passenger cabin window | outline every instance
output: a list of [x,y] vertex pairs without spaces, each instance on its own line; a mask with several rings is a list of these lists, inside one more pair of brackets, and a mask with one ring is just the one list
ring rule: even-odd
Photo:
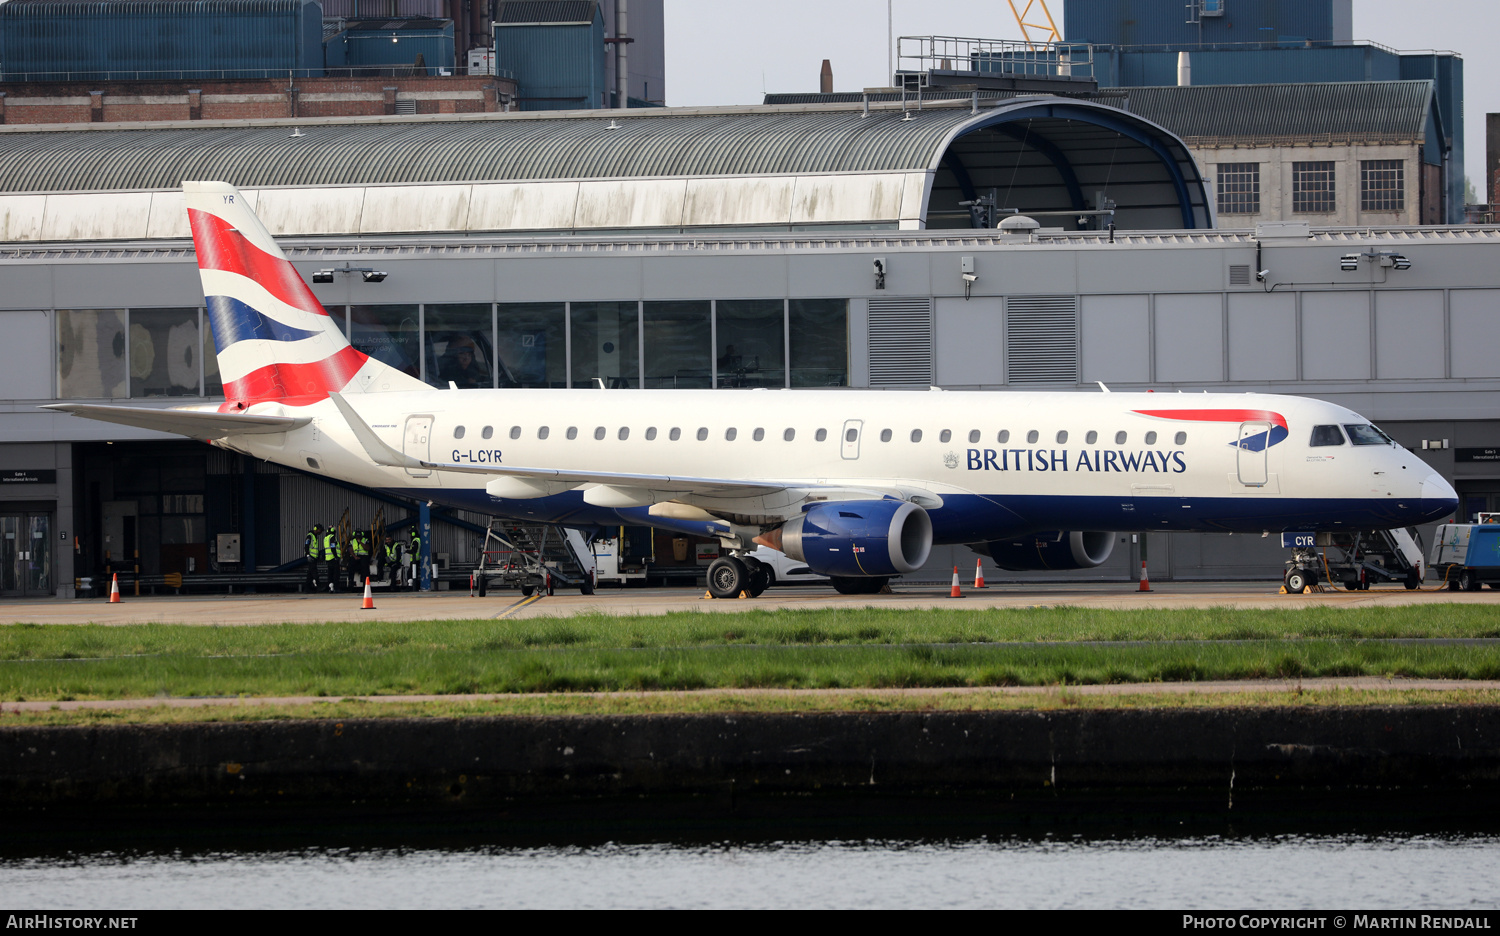
[[1065,444],[1068,440],[1069,436],[1068,431],[1064,430],[1058,432],[1056,436],[1056,444]]
[[737,428],[727,428],[724,437],[726,441],[735,441],[737,437]]
[[1118,431],[1114,438],[1115,445],[1122,445],[1126,443],[1128,437],[1126,431]]
[[793,441],[795,437],[795,430],[792,428],[788,428],[784,430],[783,437],[784,441],[789,442]]
[[628,439],[630,432],[629,427],[621,427],[618,431],[617,435],[619,440],[623,441]]
[[880,434],[880,442],[890,442],[893,434],[890,429],[883,429]]
[[645,437],[646,441],[652,441],[656,439],[657,435],[657,429],[654,427],[650,427],[646,430]]
[[709,433],[708,429],[706,427],[702,427],[697,430],[696,437],[698,441],[706,441],[708,437]]
[[571,426],[566,429],[566,438],[569,440],[573,440],[577,439],[578,431],[577,427]]
[[453,436],[454,439],[463,439],[465,435],[465,427],[461,425],[454,427]]
[[1356,446],[1369,445],[1394,444],[1393,440],[1382,431],[1372,425],[1366,424],[1344,424],[1344,428],[1348,435],[1351,443]]
[[681,428],[675,427],[669,431],[669,441],[678,441],[681,437]]
[[940,443],[947,443],[951,441],[952,435],[952,431],[944,429],[940,433],[939,439]]
[[493,426],[485,426],[482,430],[481,435],[482,439],[488,440],[493,437]]
[[1155,445],[1157,441],[1157,434],[1154,430],[1146,433],[1144,439],[1145,445]]
[[845,435],[845,442],[851,443],[856,441],[858,437],[858,430],[852,427],[847,429]]
[[978,443],[981,438],[981,432],[976,429],[969,431],[968,438],[969,443],[974,444]]
[[1098,434],[1097,431],[1089,431],[1086,435],[1085,440],[1086,444],[1092,445],[1096,443],[1098,438]]
[[606,427],[600,426],[595,428],[594,437],[597,440],[604,440],[606,433]]
[[548,439],[550,432],[549,427],[545,426],[539,427],[537,436],[539,440],[544,440]]
[[757,427],[753,432],[753,440],[757,442],[763,441],[765,437],[765,429]]
[[1035,430],[1030,430],[1027,435],[1026,440],[1028,444],[1033,444],[1037,442],[1039,438],[1039,431]]
[[822,442],[827,440],[827,430],[819,428],[815,433],[815,441]]
[[520,426],[514,426],[510,429],[509,436],[512,440],[520,438],[522,431]]
[[1005,444],[1009,442],[1010,436],[1009,430],[1001,430],[998,434],[997,439],[998,443]]
[[1174,438],[1174,444],[1179,445],[1184,445],[1187,440],[1187,435],[1185,431],[1179,431]]
[[913,429],[910,434],[910,442],[917,443],[921,441],[923,434],[921,429]]

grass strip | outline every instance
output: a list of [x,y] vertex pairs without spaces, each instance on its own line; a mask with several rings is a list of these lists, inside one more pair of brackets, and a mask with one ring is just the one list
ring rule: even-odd
[[1328,676],[1369,676],[1500,680],[1500,644],[1462,645],[1355,640],[1270,640],[1199,643],[1166,642],[1108,646],[1047,643],[992,645],[671,647],[642,650],[567,648],[551,652],[501,649],[483,653],[407,645],[376,653],[319,652],[284,656],[159,656],[67,661],[0,661],[0,697],[9,700],[127,699],[166,696],[316,696],[673,690],[721,688],[890,688],[1138,683]]
[[667,648],[743,646],[960,644],[1002,641],[1243,640],[1397,638],[1500,638],[1500,605],[1445,604],[1354,609],[1317,607],[1276,610],[1247,610],[1224,608],[1123,611],[1072,607],[909,610],[870,608],[749,611],[728,615],[693,611],[637,617],[589,613],[566,618],[288,624],[241,627],[190,625],[0,625],[0,661],[155,656],[240,656],[290,654],[381,653],[398,649],[474,653],[540,648]]
[[303,705],[261,705],[190,708],[157,707],[100,711],[5,712],[0,718],[0,727],[33,726],[96,726],[150,724],[237,723],[312,719],[516,717],[533,716],[614,716],[674,714],[851,712],[868,713],[1229,708],[1266,707],[1355,707],[1500,705],[1500,690],[1359,690],[1343,689],[1300,691],[1249,690],[1235,693],[1154,693],[1148,690],[1117,695],[1085,695],[1066,688],[1039,694],[1013,694],[1000,691],[963,694],[941,690],[913,693],[765,694],[734,691],[603,695],[557,694],[485,700],[461,700],[417,703],[339,700]]

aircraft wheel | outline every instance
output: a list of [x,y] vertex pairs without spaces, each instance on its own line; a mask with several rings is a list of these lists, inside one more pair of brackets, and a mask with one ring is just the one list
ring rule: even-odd
[[715,560],[710,566],[707,573],[708,589],[712,597],[719,599],[736,598],[748,585],[749,571],[743,561],[733,556],[726,556]]
[[1310,585],[1314,584],[1314,580],[1310,573],[1303,570],[1297,569],[1288,573],[1285,580],[1285,585],[1289,594],[1303,594]]
[[766,565],[757,561],[752,560],[746,563],[749,568],[749,586],[747,590],[751,597],[759,597],[770,585],[774,576]]

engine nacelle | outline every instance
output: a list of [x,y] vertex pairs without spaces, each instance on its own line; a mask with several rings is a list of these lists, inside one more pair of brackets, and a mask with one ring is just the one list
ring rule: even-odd
[[811,507],[778,530],[781,551],[794,559],[806,562],[811,570],[822,575],[846,577],[888,576],[913,572],[924,564],[930,554],[933,538],[931,519],[925,510],[910,503],[893,500],[870,500],[821,503]]
[[1105,562],[1111,555],[1116,535],[1111,532],[1054,531],[1028,534],[1009,540],[986,543],[984,549],[1000,568],[1011,571],[1072,570],[1097,567]]

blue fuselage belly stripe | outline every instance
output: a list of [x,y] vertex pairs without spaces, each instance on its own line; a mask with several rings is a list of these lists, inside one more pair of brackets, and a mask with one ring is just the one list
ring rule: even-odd
[[[1156,497],[1054,496],[987,497],[976,495],[944,495],[944,507],[930,511],[936,544],[976,543],[1041,530],[1146,530],[1256,533],[1304,530],[1390,529],[1437,521],[1452,514],[1458,505],[1455,499],[1236,497],[1198,498]],[[523,501],[496,501],[482,489],[439,489],[423,492],[438,502],[465,509],[537,523],[560,523],[581,528],[623,525],[651,526],[692,535],[711,535],[711,524],[650,516],[646,508],[611,509],[585,504],[579,491]],[[410,490],[392,489],[394,496],[410,496]]]
[[263,315],[255,309],[239,300],[225,296],[211,296],[206,298],[206,305],[217,352],[222,352],[237,342],[248,339],[256,339],[274,341],[295,341],[317,336],[317,332],[294,328]]

